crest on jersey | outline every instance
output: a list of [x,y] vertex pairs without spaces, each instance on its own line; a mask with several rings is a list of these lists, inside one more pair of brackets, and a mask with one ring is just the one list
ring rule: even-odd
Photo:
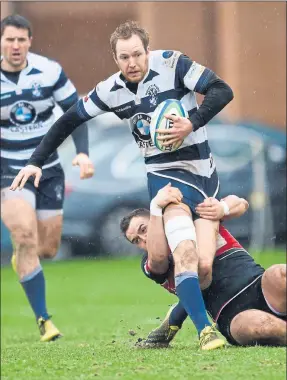
[[146,95],[150,97],[149,100],[151,108],[152,106],[156,106],[158,102],[158,94],[160,91],[158,87],[154,84],[153,84],[149,86],[146,92]]
[[131,121],[133,126],[133,130],[132,132],[135,139],[139,147],[139,148],[143,148],[153,146],[153,143],[151,139],[150,132],[150,125],[151,117],[148,115],[143,113],[139,113],[135,115],[134,115]]
[[63,187],[62,185],[58,185],[55,187],[56,199],[58,200],[62,200],[63,194]]
[[32,87],[32,93],[33,97],[38,98],[42,97],[42,89],[40,84],[35,82],[34,82],[31,87]]
[[15,103],[10,112],[10,120],[14,125],[21,126],[27,124],[33,123],[35,121],[36,117],[37,116],[36,111],[33,105],[27,102],[23,101],[18,101],[20,102]]
[[173,55],[174,51],[164,51],[162,54],[163,58],[167,59],[171,57]]

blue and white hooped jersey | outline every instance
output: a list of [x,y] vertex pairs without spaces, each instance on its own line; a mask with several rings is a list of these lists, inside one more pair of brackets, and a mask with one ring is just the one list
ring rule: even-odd
[[195,92],[204,93],[210,76],[215,74],[210,70],[193,61],[178,51],[168,51],[158,50],[150,52],[149,63],[149,69],[145,77],[138,85],[137,94],[132,93],[126,86],[120,72],[113,75],[104,81],[99,83],[96,88],[79,102],[78,111],[83,117],[95,117],[106,112],[113,112],[122,120],[127,123],[145,159],[147,172],[157,172],[168,169],[184,169],[199,177],[210,178],[215,171],[215,167],[208,144],[206,128],[202,127],[188,135],[180,148],[174,152],[162,152],[155,147],[151,139],[149,127],[151,116],[158,104],[167,99],[177,99],[183,103],[190,117],[198,108]]
[[[28,66],[20,72],[18,83],[16,84],[11,81],[1,72],[1,160],[8,164],[12,168],[19,169],[26,165],[27,161],[44,136],[53,124],[55,120],[53,110],[57,102],[61,106],[65,106],[65,103],[70,103],[72,97],[77,95],[75,87],[66,76],[62,68],[58,63],[47,58],[33,53],[28,53],[27,58]],[[59,164],[58,153],[56,152],[49,157],[43,169]]]

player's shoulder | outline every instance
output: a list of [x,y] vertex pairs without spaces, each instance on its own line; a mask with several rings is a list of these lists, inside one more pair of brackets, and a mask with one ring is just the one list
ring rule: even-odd
[[103,101],[107,101],[110,97],[112,95],[113,91],[117,87],[121,87],[120,83],[121,81],[120,76],[120,72],[117,72],[106,79],[98,83],[95,88],[97,94]]
[[154,50],[150,52],[150,63],[154,70],[158,69],[159,70],[163,68],[164,67],[166,68],[175,70],[178,61],[180,57],[183,53],[179,51],[175,50]]
[[51,74],[58,74],[61,72],[62,68],[60,64],[56,61],[55,60],[45,56],[40,55],[35,53],[29,52],[27,57],[29,62],[34,68],[39,70],[42,71],[46,71]]

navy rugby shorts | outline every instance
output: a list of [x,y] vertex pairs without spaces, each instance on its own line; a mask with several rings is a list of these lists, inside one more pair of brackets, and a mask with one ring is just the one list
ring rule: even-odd
[[[247,288],[233,300],[224,308],[217,322],[219,331],[224,335],[228,342],[233,345],[239,345],[235,339],[233,338],[230,330],[230,326],[233,319],[236,315],[244,311],[251,309],[255,309],[266,312],[275,316],[285,321],[287,320],[286,315],[284,316],[276,314],[273,310],[270,309],[264,297],[262,290],[262,275],[258,278]],[[256,344],[254,341],[254,345]]]
[[207,197],[214,197],[220,200],[219,187],[219,179],[215,171],[211,178],[197,176],[192,173],[185,170],[173,169],[169,170],[165,170],[149,173],[147,175],[149,196],[151,201],[156,196],[158,191],[170,182],[172,187],[176,187],[182,192],[183,196],[182,202],[189,206],[193,215],[193,219],[197,219],[199,217],[196,213],[195,209],[198,204],[203,202]]
[[230,329],[231,322],[234,317],[241,312],[251,309],[255,309],[267,312],[278,317],[286,320],[286,316],[284,317],[279,316],[272,311],[267,304],[263,295],[261,285],[262,277],[265,271],[263,267],[256,263],[249,253],[242,248],[233,248],[220,255],[215,258],[213,266],[213,280],[211,286],[207,289],[203,291],[203,296],[205,303],[207,309],[218,326],[219,330],[229,343],[235,345],[239,345],[232,336]]
[[[34,177],[30,177],[24,187],[26,189],[30,191],[35,195],[36,201],[36,210],[60,210],[63,208],[64,196],[64,192],[65,178],[63,170],[61,164],[57,164],[54,166],[43,170],[38,189],[34,187]],[[10,186],[13,180],[18,173],[20,169],[14,169],[9,166],[5,165],[4,166],[1,161],[1,190]]]

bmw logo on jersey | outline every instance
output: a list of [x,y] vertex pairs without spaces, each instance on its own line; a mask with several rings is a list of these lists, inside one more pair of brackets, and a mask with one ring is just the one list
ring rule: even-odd
[[140,148],[144,148],[149,146],[153,146],[153,143],[151,139],[150,130],[150,125],[151,117],[148,115],[143,113],[139,113],[135,115],[134,115],[132,119],[133,129],[132,133],[139,147]]
[[20,102],[15,103],[12,108],[10,112],[10,121],[15,125],[21,126],[24,125],[32,123],[35,119],[37,115],[35,109],[33,105],[27,102],[23,101],[18,101]]

